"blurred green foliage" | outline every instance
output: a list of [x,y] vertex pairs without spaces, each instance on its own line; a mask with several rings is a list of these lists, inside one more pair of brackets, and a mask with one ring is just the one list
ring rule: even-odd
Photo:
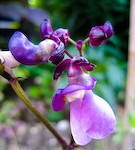
[[53,26],[56,28],[60,27],[67,28],[70,30],[71,37],[78,39],[81,37],[85,37],[88,36],[89,31],[92,26],[98,25],[102,25],[107,20],[111,22],[114,28],[115,34],[114,44],[117,44],[117,48],[118,48],[125,53],[125,57],[127,53],[128,36],[129,18],[129,9],[130,1],[128,0],[112,0],[114,1],[106,0],[71,0],[73,1],[66,0],[63,2],[60,0],[32,0],[29,2],[33,2],[30,4],[34,7],[39,7],[44,9],[48,11],[50,14]]

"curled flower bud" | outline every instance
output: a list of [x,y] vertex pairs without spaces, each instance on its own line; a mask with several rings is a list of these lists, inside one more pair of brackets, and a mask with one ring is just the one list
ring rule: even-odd
[[67,29],[60,28],[56,30],[52,33],[55,35],[66,45],[68,44],[69,30]]
[[48,39],[41,42],[37,45],[35,45],[27,39],[27,38],[23,33],[19,32],[15,32],[11,38],[10,37],[9,45],[9,49],[17,61],[23,64],[28,65],[36,65],[45,62],[47,62],[53,52],[57,47],[59,45],[52,40]]
[[52,34],[53,30],[50,22],[49,19],[45,19],[41,24],[40,29],[40,34],[41,34],[43,38],[47,38]]
[[100,26],[96,26],[91,29],[89,33],[90,43],[91,46],[100,46],[102,44],[106,43],[113,34],[114,33],[111,23],[110,25],[110,21],[109,23],[108,21],[103,24],[105,25]]
[[56,64],[58,64],[63,60],[64,56],[64,52],[65,48],[63,42],[60,42],[59,46],[58,47],[52,54],[49,60],[54,64],[58,65]]

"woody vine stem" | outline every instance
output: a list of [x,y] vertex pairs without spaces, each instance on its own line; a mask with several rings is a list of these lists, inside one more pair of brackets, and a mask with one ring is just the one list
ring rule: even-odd
[[55,137],[59,142],[61,145],[63,149],[64,150],[68,147],[68,145],[65,140],[61,137],[51,125],[48,120],[44,117],[42,115],[32,104],[22,88],[19,83],[17,78],[11,78],[9,82],[15,92],[18,96],[25,104],[34,114],[34,115],[38,117],[39,119],[48,129]]

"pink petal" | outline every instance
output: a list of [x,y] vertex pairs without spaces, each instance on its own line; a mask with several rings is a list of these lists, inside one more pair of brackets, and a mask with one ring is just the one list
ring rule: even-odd
[[108,103],[104,100],[98,96],[96,95],[91,91],[86,91],[85,95],[83,99],[82,110],[81,117],[81,121],[82,127],[84,131],[85,132],[92,138],[97,139],[101,139],[111,134],[115,127],[116,123],[116,119],[112,110]]
[[88,144],[91,140],[91,139],[83,130],[82,126],[80,122],[81,118],[81,111],[82,103],[80,99],[78,99],[70,103],[70,121],[71,131],[75,142],[80,145],[84,145]]

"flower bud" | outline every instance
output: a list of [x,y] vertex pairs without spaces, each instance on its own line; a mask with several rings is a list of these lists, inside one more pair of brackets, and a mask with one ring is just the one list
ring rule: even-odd
[[56,64],[58,64],[63,60],[64,56],[64,52],[65,48],[63,42],[60,42],[59,46],[58,47],[52,54],[49,60],[54,64],[58,65]]
[[76,42],[76,47],[80,52],[82,50],[83,44],[83,40],[80,40]]
[[49,19],[45,19],[41,24],[40,29],[40,34],[41,34],[43,38],[47,38],[52,34],[53,30],[50,22]]
[[11,38],[10,37],[9,44],[9,49],[16,60],[22,64],[29,65],[36,65],[45,62],[47,62],[50,57],[51,53],[57,48],[57,44],[53,41],[48,39],[43,41],[37,45],[35,45],[27,39],[27,38],[23,33],[19,32],[15,32]]
[[106,23],[105,21],[105,24],[101,26],[96,26],[91,29],[89,35],[90,41],[90,45],[93,46],[100,46],[102,44],[106,43],[113,34],[114,32],[111,24],[109,24],[111,23],[107,21]]
[[67,29],[60,28],[56,30],[52,33],[55,35],[66,45],[68,44],[69,30]]
[[16,67],[20,65],[21,64],[17,61],[16,60],[13,56],[10,51],[0,51],[0,60],[4,67],[7,67],[11,69]]

